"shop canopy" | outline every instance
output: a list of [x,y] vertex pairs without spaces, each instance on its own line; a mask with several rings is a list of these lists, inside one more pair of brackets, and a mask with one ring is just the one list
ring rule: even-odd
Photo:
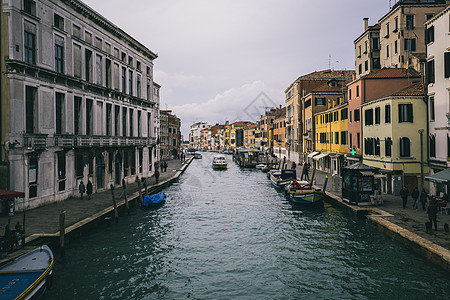
[[25,197],[25,193],[21,192],[12,191],[6,190],[0,190],[0,199],[10,199],[19,198],[23,198]]
[[322,154],[313,157],[314,160],[318,160],[325,157],[329,155],[331,153],[326,152],[324,153],[320,153]]
[[446,183],[450,182],[450,168],[448,168],[444,170],[429,176],[427,176],[426,175],[425,180],[436,183]]
[[310,158],[320,153],[320,152],[315,151],[315,152],[310,153],[307,157]]

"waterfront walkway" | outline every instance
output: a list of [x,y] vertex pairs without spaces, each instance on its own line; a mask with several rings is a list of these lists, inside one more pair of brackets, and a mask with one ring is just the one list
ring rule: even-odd
[[[59,202],[43,206],[26,211],[25,234],[28,242],[32,236],[57,234],[59,231],[59,216],[62,211],[66,211],[65,220],[65,227],[67,228],[81,221],[100,213],[113,205],[111,190],[108,189],[92,195],[89,201],[86,194],[81,200],[79,194],[72,197],[64,201]],[[166,172],[160,172],[159,184],[156,186],[155,177],[146,178],[147,185],[149,190],[174,179],[181,174],[181,169],[190,162],[187,158],[185,163],[178,160],[167,160],[168,167]],[[5,232],[5,226],[10,222],[10,228],[14,229],[16,222],[22,224],[23,212],[16,212],[13,217],[3,216],[0,217],[0,236]],[[127,184],[127,198],[131,199],[137,195],[139,190],[137,182]],[[118,204],[124,200],[122,187],[115,188],[115,197]]]
[[[374,208],[382,214],[383,218],[419,236],[448,250],[450,250],[450,233],[444,231],[444,224],[450,224],[450,215],[442,214],[439,211],[437,216],[438,226],[438,230],[435,232],[433,224],[433,230],[429,233],[426,232],[425,224],[428,220],[428,214],[423,210],[419,201],[419,210],[412,209],[412,199],[409,195],[406,208],[403,209],[401,197],[385,194],[382,195],[383,204]],[[338,175],[338,185],[336,187],[330,174],[316,170],[315,179],[317,187],[322,187],[326,176],[329,175],[329,180],[327,184],[326,191],[340,198],[341,196],[341,179]],[[297,169],[297,174],[301,174],[301,165]],[[384,210],[387,214],[383,214]]]

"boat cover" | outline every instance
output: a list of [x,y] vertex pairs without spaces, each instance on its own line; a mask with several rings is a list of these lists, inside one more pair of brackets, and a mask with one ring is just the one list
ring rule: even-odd
[[9,273],[4,273],[0,275],[0,299],[15,299],[41,276],[45,270],[41,271],[30,272],[24,273],[19,273],[15,272]]
[[166,194],[162,192],[158,193],[150,196],[148,195],[144,196],[142,204],[146,207],[159,205],[160,204],[165,200]]

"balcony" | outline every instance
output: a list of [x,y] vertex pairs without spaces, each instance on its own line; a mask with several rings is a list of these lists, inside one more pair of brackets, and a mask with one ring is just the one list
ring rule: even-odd
[[29,149],[38,150],[45,150],[49,147],[47,137],[49,136],[46,134],[25,134],[24,137],[24,146]]

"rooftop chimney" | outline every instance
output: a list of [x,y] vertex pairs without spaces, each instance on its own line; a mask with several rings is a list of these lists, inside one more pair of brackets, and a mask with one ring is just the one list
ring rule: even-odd
[[368,18],[364,18],[363,20],[364,28],[364,32],[366,32],[368,28],[368,21],[369,19]]

